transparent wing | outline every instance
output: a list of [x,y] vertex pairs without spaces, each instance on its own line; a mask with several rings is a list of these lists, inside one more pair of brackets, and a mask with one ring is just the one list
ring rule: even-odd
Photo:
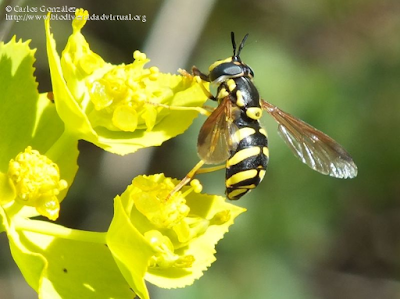
[[325,134],[299,119],[281,110],[277,107],[267,102],[262,101],[262,107],[279,123],[278,132],[282,138],[292,151],[301,161],[320,173],[339,178],[353,178],[357,176],[357,167],[350,156],[343,147],[334,140]]
[[237,113],[236,108],[233,107],[228,97],[226,97],[206,120],[200,130],[197,147],[199,157],[208,164],[217,164],[226,161],[230,155],[230,151],[236,149],[238,142],[235,136],[238,129],[233,121]]

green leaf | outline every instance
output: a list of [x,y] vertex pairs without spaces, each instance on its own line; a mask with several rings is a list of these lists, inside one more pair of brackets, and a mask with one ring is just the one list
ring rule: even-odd
[[[67,181],[70,187],[78,169],[77,162],[78,153],[77,144],[77,139],[64,133],[64,126],[56,111],[54,103],[48,97],[47,93],[38,95],[37,84],[35,80],[33,64],[35,60],[34,56],[35,50],[29,49],[29,42],[17,41],[14,37],[8,44],[0,43],[0,91],[1,95],[0,106],[0,172],[6,173],[9,161],[29,146],[46,156],[59,166],[61,178]],[[23,215],[30,216],[37,215],[35,209],[26,207]],[[66,188],[58,197],[59,202],[64,198],[69,188]]]
[[37,84],[33,75],[34,70],[33,65],[35,60],[34,56],[35,50],[29,49],[29,41],[23,43],[20,39],[17,43],[15,36],[8,44],[0,43],[0,92],[1,96],[0,105],[0,171],[6,172],[9,160],[25,149],[32,139],[32,136],[35,125],[36,119],[35,111],[39,95],[37,89]]
[[[133,298],[135,295],[126,282],[115,263],[105,243],[91,242],[90,237],[95,234],[94,239],[100,239],[104,238],[104,233],[89,233],[72,230],[50,223],[39,221],[28,221],[23,226],[29,226],[31,231],[21,228],[8,230],[11,251],[14,258],[29,285],[38,292],[39,298],[46,299],[62,298],[67,299],[83,298],[88,299],[93,298]],[[39,232],[40,230],[49,232],[49,234]],[[52,232],[60,237],[51,236]],[[90,235],[87,241],[85,235]],[[83,235],[77,238],[79,234]],[[33,232],[36,228],[37,232]]]
[[154,254],[154,252],[142,235],[131,223],[129,218],[124,209],[121,202],[121,198],[117,196],[114,201],[114,216],[107,235],[107,243],[112,253],[117,264],[125,278],[129,283],[140,298],[145,299],[149,299],[149,295],[144,280],[145,273],[147,269],[149,260]]
[[64,131],[64,127],[62,122],[58,115],[54,104],[47,99],[47,94],[40,94],[37,104],[37,112],[36,110],[37,120],[33,134],[33,138],[31,142],[32,147],[37,149],[59,166],[61,178],[68,182],[68,188],[60,192],[58,198],[60,202],[64,199],[69,189],[73,182],[78,169],[77,161],[79,154],[78,145],[78,141],[74,136],[68,135],[68,132]]
[[67,131],[70,131],[78,137],[86,137],[88,141],[96,138],[96,134],[92,129],[88,120],[79,106],[68,88],[63,76],[60,60],[56,50],[56,43],[50,31],[50,22],[49,24],[50,17],[45,21],[46,33],[46,44],[53,89],[54,98],[59,115],[64,122],[66,126]]

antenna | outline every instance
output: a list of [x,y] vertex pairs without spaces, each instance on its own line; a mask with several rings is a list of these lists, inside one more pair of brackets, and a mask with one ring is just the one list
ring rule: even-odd
[[233,55],[235,58],[236,54],[236,44],[235,39],[234,32],[231,32],[231,38],[233,49]]
[[237,51],[236,53],[236,44],[235,39],[234,32],[231,32],[231,38],[233,49],[233,57],[239,60],[240,62],[240,57],[239,57],[242,50],[244,46],[244,44],[247,39],[249,35],[248,33],[245,35],[241,42]]
[[248,32],[244,37],[239,46],[239,48],[237,52],[236,56],[239,58],[241,50],[243,49],[244,45],[245,42],[249,35]]

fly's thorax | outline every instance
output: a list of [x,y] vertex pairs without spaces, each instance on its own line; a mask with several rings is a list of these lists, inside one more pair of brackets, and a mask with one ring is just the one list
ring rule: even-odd
[[244,64],[241,60],[236,57],[231,57],[221,60],[215,61],[209,68],[209,78],[212,83],[217,85],[227,81],[228,80],[234,78],[243,77],[254,78],[254,73],[250,66]]
[[262,116],[261,100],[257,89],[250,78],[244,77],[238,77],[240,78],[229,79],[219,86],[217,98],[221,99],[229,95],[231,100],[233,104],[241,109],[244,113],[244,117],[254,120],[259,120]]

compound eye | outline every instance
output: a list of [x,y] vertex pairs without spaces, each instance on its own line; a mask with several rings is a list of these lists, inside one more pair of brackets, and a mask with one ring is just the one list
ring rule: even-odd
[[251,107],[246,110],[246,115],[250,118],[256,120],[260,119],[262,116],[262,109],[257,107]]
[[254,77],[254,73],[252,69],[249,67],[249,72],[251,77],[253,78]]
[[252,68],[247,65],[245,67],[245,72],[248,76],[252,78],[254,77],[254,73],[252,69]]

